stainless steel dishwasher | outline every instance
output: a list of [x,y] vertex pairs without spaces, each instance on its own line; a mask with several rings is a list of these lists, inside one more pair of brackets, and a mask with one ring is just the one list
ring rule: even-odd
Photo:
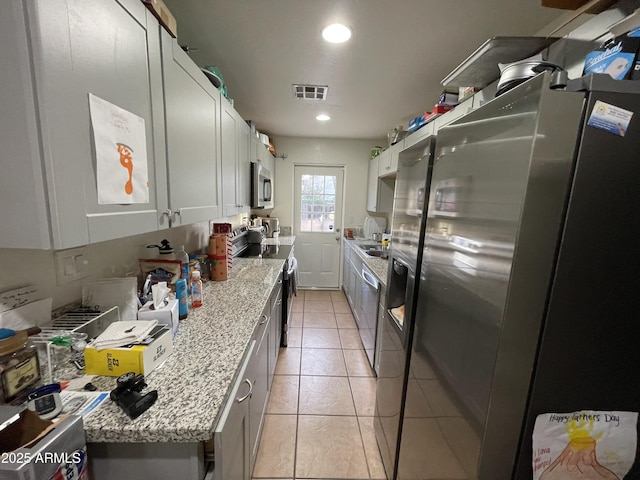
[[359,333],[367,356],[372,367],[374,366],[374,357],[379,297],[379,285],[378,281],[368,268],[363,264],[361,271],[361,276],[362,280],[361,284],[362,294],[361,312],[363,317],[359,323]]

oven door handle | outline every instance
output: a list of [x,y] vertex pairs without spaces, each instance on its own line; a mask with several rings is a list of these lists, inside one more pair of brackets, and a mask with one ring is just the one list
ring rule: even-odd
[[287,271],[287,275],[289,276],[293,275],[295,268],[296,270],[297,265],[297,261],[294,256],[289,261],[289,267]]
[[363,268],[361,271],[362,278],[364,279],[367,284],[368,284],[376,290],[378,290],[378,283],[374,276],[367,270]]

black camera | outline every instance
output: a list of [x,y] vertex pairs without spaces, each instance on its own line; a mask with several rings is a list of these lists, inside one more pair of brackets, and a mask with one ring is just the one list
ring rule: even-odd
[[135,419],[150,407],[157,400],[158,396],[157,390],[150,391],[144,395],[140,393],[147,385],[144,380],[144,376],[133,372],[129,372],[118,377],[116,389],[112,390],[109,397],[118,404],[131,419]]

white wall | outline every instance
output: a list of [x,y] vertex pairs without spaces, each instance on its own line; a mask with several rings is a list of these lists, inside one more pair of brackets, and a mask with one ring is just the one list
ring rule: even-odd
[[[175,249],[184,244],[186,251],[190,253],[203,250],[208,244],[209,232],[209,224],[205,222],[94,244],[87,246],[88,279],[136,276],[140,275],[138,260],[158,250],[147,250],[145,245],[156,244],[166,238]],[[53,297],[53,308],[80,301],[84,279],[64,285],[57,285],[54,257],[54,251],[18,249],[0,249],[0,292],[26,285],[35,285],[42,293],[44,297]],[[241,223],[241,216],[218,219],[215,222],[231,223],[235,226]]]
[[313,164],[322,164],[345,166],[345,195],[343,202],[345,206],[343,222],[345,226],[362,226],[364,219],[368,214],[366,210],[367,180],[371,148],[380,144],[381,139],[373,140],[326,139],[316,138],[288,137],[276,137],[274,141],[278,154],[287,153],[287,159],[276,158],[274,199],[276,207],[270,212],[271,216],[280,218],[280,226],[293,226],[294,172],[294,165]]

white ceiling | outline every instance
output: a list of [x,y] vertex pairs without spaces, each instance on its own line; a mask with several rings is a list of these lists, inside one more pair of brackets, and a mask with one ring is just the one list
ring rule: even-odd
[[[442,91],[440,81],[486,40],[494,36],[531,36],[566,12],[542,7],[539,0],[164,0],[178,21],[178,43],[194,49],[189,53],[198,66],[215,65],[221,69],[229,94],[243,118],[254,120],[259,131],[282,136],[333,137],[370,139],[385,137],[388,130],[401,124],[406,128],[409,120],[432,108]],[[325,103],[295,99],[291,88],[295,82],[330,86]],[[353,28],[353,37],[345,44],[328,44],[321,39],[321,28],[333,22],[343,22]],[[320,112],[332,115],[332,121],[321,123],[314,118]]]

